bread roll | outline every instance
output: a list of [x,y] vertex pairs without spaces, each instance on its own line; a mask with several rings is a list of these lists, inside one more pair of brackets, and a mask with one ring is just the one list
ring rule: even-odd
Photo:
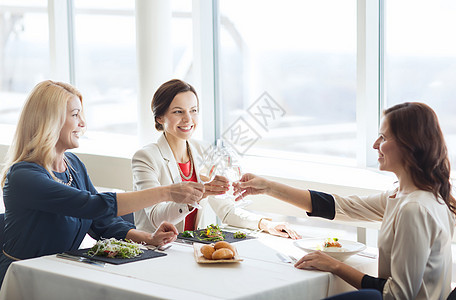
[[212,255],[212,259],[216,260],[223,259],[231,259],[234,257],[234,253],[230,249],[226,248],[220,248],[222,249],[215,250],[215,251]]
[[220,241],[215,243],[214,247],[216,250],[224,248],[226,248],[230,249],[233,253],[234,254],[236,253],[235,248],[234,246],[229,243],[225,241]]
[[212,256],[215,251],[214,247],[211,245],[203,245],[200,250],[203,255],[206,259],[212,259]]

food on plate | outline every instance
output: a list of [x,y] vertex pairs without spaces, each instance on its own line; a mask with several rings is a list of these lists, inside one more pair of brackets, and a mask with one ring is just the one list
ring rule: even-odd
[[200,250],[201,250],[201,252],[206,259],[212,259],[212,256],[215,251],[215,248],[211,245],[203,245]]
[[140,249],[141,245],[130,240],[118,240],[114,238],[104,239],[100,240],[86,253],[90,256],[104,256],[110,258],[133,258],[140,255],[144,252]]
[[324,243],[324,247],[327,248],[333,247],[342,248],[342,245],[338,242],[338,238],[327,238],[325,242]]
[[217,250],[212,254],[212,259],[216,260],[223,259],[232,259],[234,256],[234,254],[230,249],[226,248],[222,248]]
[[194,237],[194,232],[192,231],[184,231],[182,234],[183,237]]
[[234,233],[233,236],[233,237],[237,239],[241,239],[246,238],[246,234],[240,231],[238,231]]
[[225,259],[231,259],[235,257],[236,251],[235,247],[229,243],[224,241],[220,241],[216,243],[208,245],[203,245],[200,250],[203,255],[206,259],[218,260]]
[[230,249],[233,253],[234,256],[235,251],[235,247],[229,243],[225,241],[219,241],[214,244],[214,249],[216,250],[224,248]]
[[345,250],[340,243],[338,238],[327,238],[322,244],[322,245],[317,246],[317,250],[319,250],[329,252],[344,252]]
[[225,235],[219,227],[218,225],[210,224],[212,225],[208,225],[207,228],[200,233],[200,240],[213,241],[221,241],[225,239]]

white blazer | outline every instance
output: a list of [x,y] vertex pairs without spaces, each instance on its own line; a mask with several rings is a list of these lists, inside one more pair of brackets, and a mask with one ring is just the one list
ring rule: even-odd
[[[136,152],[132,160],[133,182],[134,190],[140,190],[182,182],[176,161],[172,151],[164,135],[162,135],[156,143],[152,143],[144,147]],[[254,229],[258,229],[258,224],[263,217],[240,208],[235,208],[232,199],[221,199],[211,196],[200,201],[200,205],[204,208],[198,210],[196,221],[197,228],[204,228],[208,225],[216,222],[215,214],[219,217],[222,222],[234,226]],[[184,228],[185,217],[191,212],[186,204],[180,204],[173,202],[162,202],[160,203],[143,209],[134,213],[135,224],[138,229],[150,232],[155,231],[164,220],[173,223],[181,233]],[[189,144],[193,158],[195,171],[199,170],[199,164],[205,149],[204,144],[190,139]],[[196,175],[199,181],[199,175],[197,171]]]

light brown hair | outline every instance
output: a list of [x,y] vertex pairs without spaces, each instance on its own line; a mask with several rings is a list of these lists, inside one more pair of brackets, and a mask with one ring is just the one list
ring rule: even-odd
[[408,102],[399,104],[385,110],[384,115],[391,131],[401,148],[405,167],[411,175],[414,185],[420,189],[432,192],[437,197],[441,197],[449,208],[452,213],[456,215],[456,203],[455,198],[451,195],[450,166],[446,144],[435,112],[427,104],[416,102]]

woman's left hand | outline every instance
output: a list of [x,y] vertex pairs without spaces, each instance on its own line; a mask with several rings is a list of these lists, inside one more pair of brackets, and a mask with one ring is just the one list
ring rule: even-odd
[[168,243],[175,241],[177,237],[178,233],[178,232],[176,228],[172,223],[166,222],[162,222],[159,227],[151,236],[151,241],[147,244],[151,244],[155,246],[162,246]]
[[214,179],[211,182],[204,184],[205,190],[203,197],[202,196],[203,199],[209,196],[214,195],[220,195],[226,193],[229,189],[230,185],[229,181],[226,177],[218,175],[216,175]]
[[295,267],[301,269],[315,269],[329,272],[333,273],[342,263],[338,260],[326,254],[321,251],[315,251],[304,256],[294,264]]
[[274,235],[286,238],[296,239],[300,239],[302,237],[292,228],[291,228],[289,224],[285,222],[276,222],[270,221],[266,219],[262,219],[260,223],[259,227],[272,235]]

